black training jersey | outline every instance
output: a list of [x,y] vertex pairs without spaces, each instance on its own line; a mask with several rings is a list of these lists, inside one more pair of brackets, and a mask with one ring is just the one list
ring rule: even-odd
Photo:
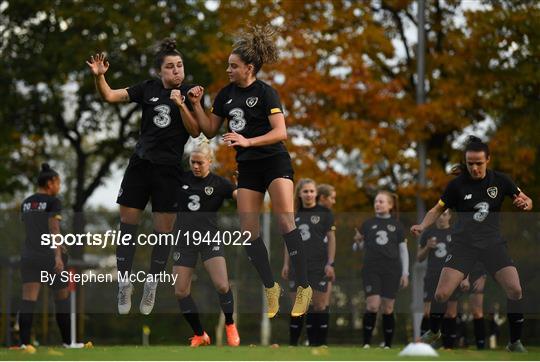
[[317,205],[311,208],[306,208],[300,207],[296,214],[295,221],[297,227],[300,232],[302,239],[305,243],[304,248],[308,262],[317,261],[322,261],[326,263],[328,257],[327,250],[328,246],[327,233],[332,230],[335,230],[334,215],[328,208],[320,205]]
[[452,230],[450,227],[445,229],[440,229],[436,227],[431,227],[423,232],[420,241],[420,247],[426,247],[428,239],[435,238],[437,243],[435,248],[429,250],[427,261],[427,273],[439,273],[442,269],[444,265],[446,257],[449,253],[449,249],[452,238],[451,234]]
[[451,181],[446,188],[439,202],[440,205],[457,211],[457,219],[454,232],[454,242],[459,242],[478,247],[485,247],[491,244],[498,244],[504,242],[500,233],[500,222],[499,213],[505,197],[519,194],[520,190],[507,175],[493,170],[488,170],[485,177],[481,180],[473,180],[467,171]]
[[392,217],[388,218],[372,217],[364,222],[361,227],[360,231],[364,238],[364,264],[376,264],[390,260],[399,261],[399,243],[406,241],[403,225],[399,221]]
[[197,177],[190,171],[183,174],[179,194],[179,203],[180,213],[177,223],[178,228],[182,231],[193,231],[197,230],[203,233],[208,231],[215,232],[217,229],[217,212],[222,205],[225,199],[232,199],[235,188],[229,180],[215,174],[210,173],[204,178]]
[[[142,106],[142,118],[139,139],[136,145],[135,152],[140,158],[158,164],[179,164],[182,158],[185,144],[189,138],[189,134],[184,126],[178,106],[170,98],[171,89],[164,88],[162,81],[158,79],[144,81],[127,89],[131,103],[132,101]],[[178,88],[185,97],[188,91],[194,86],[191,85],[182,85]],[[189,101],[185,103],[191,111],[193,109]]]
[[[273,114],[282,113],[282,106],[278,94],[271,86],[260,80],[257,80],[246,88],[242,88],[232,83],[223,88],[216,97],[211,111],[216,115],[228,120],[228,127],[230,131],[238,133],[247,138],[252,138],[266,134],[272,130],[268,117]],[[236,161],[244,161],[264,158],[287,151],[283,141],[270,145],[258,147],[235,147],[237,152]]]
[[21,206],[22,221],[24,223],[26,235],[24,246],[22,250],[22,258],[33,258],[50,257],[54,258],[54,249],[50,249],[50,245],[42,245],[41,234],[50,234],[49,223],[49,218],[56,218],[61,220],[61,203],[58,198],[45,194],[37,193],[30,196],[24,200]]

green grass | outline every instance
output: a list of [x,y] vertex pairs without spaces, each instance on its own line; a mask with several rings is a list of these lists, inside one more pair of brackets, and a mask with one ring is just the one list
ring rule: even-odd
[[[0,350],[0,360],[141,360],[414,360],[430,360],[434,358],[399,358],[398,354],[402,346],[387,350],[376,348],[365,350],[359,347],[338,347],[320,348],[298,347],[292,348],[287,346],[279,347],[244,346],[236,348],[212,346],[194,349],[188,347],[172,346],[153,346],[149,347],[133,346],[98,346],[91,349],[68,350],[60,348],[43,346],[37,349],[37,353],[30,355],[20,351]],[[540,347],[528,347],[529,354],[514,354],[506,352],[501,349],[492,351],[461,350],[449,351],[440,351],[438,360],[540,360]]]

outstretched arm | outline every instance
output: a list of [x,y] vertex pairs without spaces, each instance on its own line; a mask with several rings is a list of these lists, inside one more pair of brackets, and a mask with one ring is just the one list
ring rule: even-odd
[[104,53],[94,55],[90,57],[90,61],[86,61],[94,77],[96,88],[102,99],[109,103],[114,103],[129,102],[129,97],[128,93],[126,89],[111,89],[106,80],[104,76],[108,69],[110,64],[106,58]]

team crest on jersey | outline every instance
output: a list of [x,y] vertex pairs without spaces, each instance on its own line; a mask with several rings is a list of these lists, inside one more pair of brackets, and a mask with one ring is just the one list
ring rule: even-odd
[[314,215],[312,217],[311,215],[311,220],[312,224],[318,224],[320,220],[320,216]]
[[487,193],[489,197],[494,198],[492,199],[496,198],[496,197],[498,193],[498,188],[496,187],[491,187],[487,189]]
[[178,261],[180,258],[180,252],[174,252],[173,255],[173,259],[174,261]]
[[210,186],[206,186],[204,190],[207,195],[209,196],[213,194],[214,188]]
[[451,242],[451,235],[447,235],[446,238],[447,242]]
[[258,101],[258,97],[250,97],[246,99],[246,105],[251,108],[255,106],[256,105]]
[[396,226],[394,225],[389,224],[388,226],[387,224],[387,228],[390,232],[394,232],[396,230]]
[[372,288],[372,286],[371,285],[367,285],[365,288],[366,292],[369,292],[367,293],[371,292]]

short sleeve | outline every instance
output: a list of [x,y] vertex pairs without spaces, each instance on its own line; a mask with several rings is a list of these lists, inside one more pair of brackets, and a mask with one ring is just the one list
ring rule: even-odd
[[49,218],[54,218],[60,220],[62,220],[61,211],[62,211],[62,207],[61,202],[58,198],[54,198],[48,204],[47,211],[49,215]]
[[504,174],[502,174],[503,185],[503,189],[506,196],[514,197],[512,196],[517,195],[522,191],[520,189],[508,175]]
[[224,118],[227,116],[224,111],[223,107],[225,100],[227,91],[225,90],[228,88],[222,88],[214,100],[213,107],[212,105],[211,112],[219,117]]
[[329,210],[326,219],[327,219],[326,226],[326,232],[333,231],[337,230],[336,229],[335,224],[335,219],[333,213],[330,211]]
[[143,102],[144,96],[144,91],[146,87],[148,81],[144,81],[128,88],[127,89],[128,94],[129,96],[130,102],[132,102],[140,104]]
[[459,197],[458,192],[458,190],[456,186],[456,180],[458,179],[454,179],[448,184],[439,201],[439,205],[452,209],[456,207],[457,201]]
[[276,90],[271,87],[268,87],[264,95],[264,99],[265,111],[268,116],[273,114],[282,113],[283,113],[282,107],[279,96]]
[[228,179],[224,178],[222,178],[222,182],[223,194],[225,199],[232,199],[233,197],[233,193],[236,188],[234,186]]

